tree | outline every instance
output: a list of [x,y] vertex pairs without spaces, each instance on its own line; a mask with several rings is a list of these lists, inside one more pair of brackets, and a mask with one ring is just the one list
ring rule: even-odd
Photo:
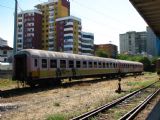
[[142,63],[143,63],[144,67],[144,71],[151,71],[151,62],[147,57],[143,57],[143,58],[138,61]]
[[107,58],[108,56],[106,52],[101,50],[97,50],[99,51],[96,51],[96,56],[103,57]]

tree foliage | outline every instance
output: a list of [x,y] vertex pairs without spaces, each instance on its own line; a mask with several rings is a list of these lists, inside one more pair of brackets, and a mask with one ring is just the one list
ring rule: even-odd
[[101,50],[97,51],[96,52],[96,56],[103,57],[107,58],[108,56],[106,52]]

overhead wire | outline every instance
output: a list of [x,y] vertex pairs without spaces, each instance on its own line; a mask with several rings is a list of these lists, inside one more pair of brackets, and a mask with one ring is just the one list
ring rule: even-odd
[[93,8],[87,6],[81,3],[74,0],[75,1],[72,0],[72,1],[81,7],[86,8],[91,11],[93,12],[94,10],[94,15],[96,12],[99,16],[101,13],[102,16],[107,18],[108,19],[115,21],[117,23],[127,27],[131,25],[128,25],[120,20],[117,19],[111,16],[107,15],[104,13]]

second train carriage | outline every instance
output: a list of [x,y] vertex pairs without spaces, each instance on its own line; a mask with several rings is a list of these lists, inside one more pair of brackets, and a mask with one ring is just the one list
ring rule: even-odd
[[26,49],[17,53],[14,57],[14,73],[13,78],[19,81],[25,82],[27,84],[31,86],[33,86],[37,84],[41,84],[50,82],[59,83],[61,79],[69,78],[70,79],[88,77],[96,77],[116,75],[122,73],[120,74],[135,73],[141,73],[143,70],[143,64],[138,62],[134,62],[114,59],[97,57],[81,55],[65,53],[46,51],[44,50]]

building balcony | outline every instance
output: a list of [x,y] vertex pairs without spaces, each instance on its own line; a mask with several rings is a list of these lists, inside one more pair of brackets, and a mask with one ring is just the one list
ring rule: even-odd
[[64,34],[64,37],[71,36],[73,37],[73,33],[67,33],[69,34]]
[[64,31],[73,31],[73,28],[64,28]]
[[81,45],[82,43],[82,45],[93,46],[93,44],[89,43],[82,42]]
[[73,39],[66,39],[68,40],[64,40],[64,42],[73,42]]
[[93,49],[89,48],[87,48],[81,47],[81,50],[93,51]]
[[49,47],[48,49],[49,51],[53,51],[54,49],[54,47]]
[[49,39],[54,39],[54,37],[55,36],[51,35],[50,34]]
[[93,41],[94,40],[90,38],[86,38],[82,37],[82,41],[83,40]]
[[51,41],[47,43],[49,43],[49,45],[53,45],[54,44],[53,40],[51,43]]
[[73,48],[73,45],[64,45],[64,48]]
[[65,53],[72,53],[73,55],[73,51],[69,50],[71,51],[64,50]]
[[73,22],[68,22],[64,25],[72,25],[73,27]]

